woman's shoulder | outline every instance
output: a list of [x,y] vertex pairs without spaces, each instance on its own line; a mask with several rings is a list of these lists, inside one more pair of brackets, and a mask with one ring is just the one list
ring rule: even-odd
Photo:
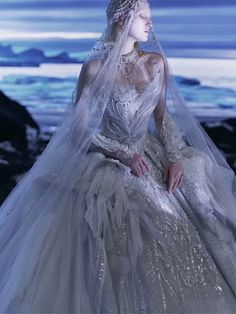
[[97,76],[97,74],[101,71],[102,67],[102,64],[100,60],[98,59],[93,59],[91,60],[85,61],[82,66],[80,73],[80,77],[86,82],[91,82],[95,80]]
[[156,64],[160,65],[160,66],[164,64],[164,59],[161,53],[155,52],[146,51],[140,50],[140,57],[145,59],[146,62],[150,64]]
[[93,59],[88,61],[87,61],[83,63],[82,69],[86,74],[90,76],[94,76],[100,68],[101,66],[101,61],[98,59]]

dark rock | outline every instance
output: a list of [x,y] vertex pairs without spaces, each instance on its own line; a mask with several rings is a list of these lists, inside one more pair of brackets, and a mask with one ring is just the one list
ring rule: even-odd
[[202,125],[205,130],[210,137],[216,145],[223,153],[226,157],[226,159],[229,164],[236,174],[236,119],[234,118],[230,118],[232,119],[227,119],[223,121],[222,121],[216,125],[216,124],[209,122],[202,122]]
[[14,178],[14,175],[18,175],[25,172],[30,169],[33,164],[34,163],[38,148],[38,140],[40,132],[39,126],[26,109],[16,101],[12,100],[0,91],[0,202],[4,200],[8,193],[13,189],[17,182]]
[[50,63],[50,62],[61,63],[79,63],[79,60],[75,59],[76,58],[72,58],[65,52],[63,52],[55,56],[51,57],[47,57],[47,60],[46,61]]
[[[235,134],[236,130],[236,119],[234,118],[229,118],[231,119],[227,119],[225,122],[228,126],[233,127],[233,131]],[[235,140],[236,142],[236,139]]]
[[15,54],[12,49],[10,45],[6,45],[6,46],[0,44],[0,56],[3,57],[14,57],[15,55]]
[[17,53],[16,53],[12,50],[10,46],[4,46],[0,45],[0,55],[1,59],[0,62],[0,66],[32,66],[37,67],[42,63],[77,63],[81,62],[79,60],[75,58],[71,58],[66,52],[59,53],[58,55],[52,56],[46,56],[42,50],[41,49],[33,48],[27,49],[21,52]]
[[45,58],[44,52],[42,50],[35,48],[31,48],[26,50],[25,50],[17,54],[18,58],[25,59],[27,59],[32,58],[32,57],[37,59],[37,61],[43,61]]
[[28,144],[27,137],[27,127],[35,129],[37,131],[37,135],[39,135],[39,127],[35,120],[31,116],[24,106],[21,105],[17,102],[9,98],[4,94],[0,90],[0,105],[1,103],[0,112],[0,141],[10,140],[15,148],[27,148]]
[[218,107],[226,109],[232,109],[233,107],[233,105],[229,104],[222,104],[220,103],[216,105],[218,106]]
[[16,67],[39,67],[41,63],[33,61],[16,60],[4,60],[6,61],[1,60],[0,62],[0,66],[3,67],[11,67],[9,66]]
[[200,85],[200,81],[194,78],[190,79],[192,78],[187,78],[180,76],[175,76],[175,78],[177,82],[177,83],[187,85],[189,86]]

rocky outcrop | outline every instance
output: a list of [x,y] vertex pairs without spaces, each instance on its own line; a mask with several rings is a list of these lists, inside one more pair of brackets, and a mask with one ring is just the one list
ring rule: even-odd
[[24,106],[6,96],[5,94],[0,91],[0,204],[16,184],[17,182],[16,178],[28,170],[33,165],[38,148],[38,140],[40,132],[40,129],[37,123],[31,116]]
[[4,46],[0,44],[0,66],[33,66],[37,67],[38,66],[42,63],[80,63],[78,62],[80,61],[75,58],[71,58],[66,52],[59,53],[58,55],[52,56],[46,56],[42,50],[41,49],[33,48],[28,49],[18,53],[15,53],[12,49],[10,45]]
[[210,137],[217,146],[223,153],[225,156],[227,161],[231,167],[234,171],[236,174],[236,120],[235,118],[231,118],[220,122],[206,122],[202,123],[203,128],[204,128]]

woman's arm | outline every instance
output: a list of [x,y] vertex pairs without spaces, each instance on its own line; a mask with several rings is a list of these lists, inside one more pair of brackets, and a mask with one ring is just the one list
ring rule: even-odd
[[97,145],[93,142],[95,141],[93,141],[89,149],[89,151],[94,152],[99,152],[110,158],[119,160],[120,161],[124,164],[128,166],[130,165],[130,162],[132,158],[133,154],[121,149],[113,150],[109,149],[109,150],[102,147],[103,146]]
[[159,64],[159,68],[162,74],[162,84],[160,96],[158,103],[153,111],[156,127],[164,147],[168,163],[164,173],[164,180],[167,181],[168,189],[169,192],[173,192],[182,183],[183,167],[179,161],[183,156],[180,149],[186,145],[181,136],[180,132],[177,127],[174,121],[171,117],[167,110],[166,105],[167,81],[167,75],[164,61],[159,53],[157,57]]
[[[118,143],[99,134],[98,135],[94,134],[91,145],[88,151],[95,151],[103,153],[105,156],[113,158],[118,160],[127,165],[129,165],[129,163],[133,154],[124,147]],[[85,88],[88,88],[89,84],[96,79],[96,75],[100,69],[100,64],[98,60],[94,60],[87,63],[83,64],[77,85],[76,91],[75,104],[76,107],[81,99],[82,102],[82,98],[81,98]],[[76,143],[76,138],[80,132],[80,128],[75,128],[75,131],[73,133],[73,139]],[[89,110],[84,110],[85,113],[89,114]]]
[[166,102],[167,80],[165,65],[163,60],[160,55],[159,60],[159,64],[160,70],[163,73],[162,78],[162,84],[160,96],[159,101],[155,108],[153,112],[157,131],[158,131],[161,140],[164,146],[167,159],[171,162],[176,162],[182,158],[181,148],[186,145],[182,138],[180,131],[169,113],[167,109]]

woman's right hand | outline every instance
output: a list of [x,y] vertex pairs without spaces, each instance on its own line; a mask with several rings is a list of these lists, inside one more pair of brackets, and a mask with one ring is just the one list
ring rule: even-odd
[[138,176],[142,176],[143,175],[147,172],[149,172],[150,168],[148,164],[143,155],[138,153],[134,153],[132,157],[129,161],[129,166],[134,174]]

